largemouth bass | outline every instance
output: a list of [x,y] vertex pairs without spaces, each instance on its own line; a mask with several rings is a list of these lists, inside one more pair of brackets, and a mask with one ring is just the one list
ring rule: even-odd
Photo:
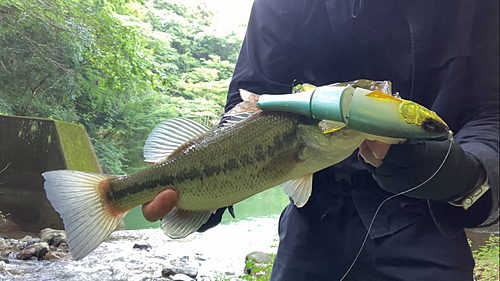
[[[326,133],[318,127],[318,120],[292,113],[273,111],[269,112],[257,111],[249,116],[212,131],[193,121],[185,119],[174,119],[166,121],[156,127],[147,140],[144,150],[146,161],[159,163],[143,171],[128,176],[115,176],[65,170],[44,172],[46,194],[55,209],[62,217],[67,234],[69,246],[74,259],[82,259],[109,236],[130,209],[153,200],[159,193],[167,189],[174,189],[180,196],[176,207],[162,219],[161,227],[167,235],[173,238],[182,238],[198,230],[209,218],[213,212],[219,208],[232,205],[258,193],[282,183],[285,191],[299,208],[305,205],[311,193],[313,173],[335,164],[350,156],[365,139],[380,140],[389,143],[398,143],[403,140],[377,136],[345,128]],[[246,103],[256,104],[255,96],[245,92],[242,96]]]

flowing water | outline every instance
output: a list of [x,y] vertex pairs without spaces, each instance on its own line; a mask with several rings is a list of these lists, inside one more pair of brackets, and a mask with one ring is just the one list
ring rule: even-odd
[[[55,261],[22,261],[11,259],[3,270],[0,261],[0,281],[15,280],[72,280],[76,281],[105,280],[168,280],[161,277],[161,270],[168,265],[186,266],[198,268],[197,281],[234,280],[243,273],[245,256],[250,252],[259,251],[271,253],[276,251],[278,218],[282,210],[289,202],[281,188],[277,187],[261,193],[235,205],[235,220],[226,211],[220,225],[204,233],[195,233],[183,239],[174,240],[167,237],[159,227],[159,223],[150,223],[143,218],[140,208],[133,209],[125,218],[127,230],[116,231],[90,255],[79,261],[66,258]],[[480,234],[468,232],[475,249],[489,234]],[[132,248],[136,244],[150,244],[151,250],[139,250]]]
[[[11,259],[4,269],[0,269],[0,280],[75,280],[168,280],[161,278],[161,272],[164,266],[171,265],[194,267],[198,268],[198,275],[197,280],[219,280],[223,277],[234,279],[243,274],[245,256],[254,251],[261,251],[271,253],[276,251],[278,218],[282,210],[289,202],[287,197],[279,187],[261,193],[235,205],[236,220],[226,212],[220,225],[204,233],[195,233],[183,239],[174,240],[167,237],[159,227],[159,223],[149,223],[142,216],[140,208],[133,209],[125,218],[127,230],[116,231],[103,243],[89,255],[80,261],[76,261],[67,258],[55,261],[20,261]],[[134,244],[148,244],[152,247],[149,251],[133,249]]]

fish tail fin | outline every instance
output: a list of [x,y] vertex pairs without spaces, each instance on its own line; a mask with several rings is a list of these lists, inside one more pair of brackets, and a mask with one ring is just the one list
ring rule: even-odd
[[122,224],[123,218],[128,211],[119,210],[107,203],[106,194],[109,189],[111,181],[117,177],[108,175],[85,172],[66,170],[44,172],[42,175],[45,179],[44,187],[48,198],[54,208],[60,215],[63,221],[67,235],[68,243],[73,258],[77,260],[81,259],[87,255],[100,245],[116,228]]
[[240,89],[240,97],[241,97],[243,101],[236,105],[223,116],[230,116],[237,115],[241,113],[246,113],[253,112],[261,110],[258,106],[257,103],[259,99],[260,95],[258,95],[249,91],[242,89]]

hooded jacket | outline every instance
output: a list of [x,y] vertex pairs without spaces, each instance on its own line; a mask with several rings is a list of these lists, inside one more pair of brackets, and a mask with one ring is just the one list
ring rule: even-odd
[[[455,141],[462,146],[463,150],[475,156],[485,168],[491,189],[467,211],[444,202],[437,202],[400,196],[393,199],[389,207],[381,209],[371,234],[372,238],[388,235],[412,223],[414,215],[406,212],[397,212],[399,207],[411,205],[430,209],[436,224],[444,235],[453,236],[465,227],[476,227],[498,222],[499,96],[499,42],[498,1],[380,1],[358,0],[255,0],[246,33],[228,93],[226,111],[240,102],[239,89],[244,89],[261,94],[277,94],[290,93],[295,84],[308,83],[318,86],[357,79],[388,80],[392,82],[394,92],[398,92],[402,98],[414,101],[434,111],[445,120],[455,134]],[[363,189],[351,195],[364,224],[368,227],[378,205],[391,194],[371,189]],[[348,174],[357,174],[366,171],[364,165],[357,160],[356,153],[349,158],[333,167],[335,171]],[[312,188],[321,188],[317,182]]]

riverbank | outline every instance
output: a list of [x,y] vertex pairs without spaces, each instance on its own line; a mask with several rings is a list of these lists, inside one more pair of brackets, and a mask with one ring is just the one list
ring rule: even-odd
[[[246,255],[257,250],[275,254],[277,241],[277,231],[278,217],[251,219],[218,226],[202,234],[196,233],[184,239],[176,240],[170,239],[159,229],[128,230],[116,231],[92,253],[80,261],[75,261],[67,257],[64,252],[64,244],[56,249],[61,255],[49,261],[42,258],[36,252],[25,260],[19,260],[13,253],[3,262],[0,258],[0,281],[33,280],[81,280],[85,281],[102,280],[124,281],[170,280],[166,275],[172,275],[174,280],[220,281],[239,280],[244,273]],[[475,274],[478,281],[490,281],[499,280],[498,265],[499,253],[498,236],[494,236],[473,252],[476,262]],[[21,239],[12,243],[20,246]],[[27,237],[22,243],[31,243]],[[39,242],[33,237],[32,244]],[[180,271],[185,274],[175,274]]]
[[[23,280],[68,280],[73,281],[114,280],[142,280],[170,280],[161,276],[165,268],[191,268],[197,271],[196,280],[200,281],[219,280],[223,277],[230,280],[237,280],[243,273],[245,265],[245,256],[254,251],[272,252],[275,248],[270,247],[276,244],[278,218],[257,218],[233,223],[229,225],[221,225],[202,234],[196,233],[184,239],[174,240],[167,237],[161,229],[125,230],[113,232],[111,237],[84,259],[77,261],[67,258],[49,261],[32,259],[28,260],[19,260],[12,257],[0,270],[0,281]],[[173,276],[179,280],[189,280],[193,279],[179,274]],[[133,245],[143,245],[139,247]]]

